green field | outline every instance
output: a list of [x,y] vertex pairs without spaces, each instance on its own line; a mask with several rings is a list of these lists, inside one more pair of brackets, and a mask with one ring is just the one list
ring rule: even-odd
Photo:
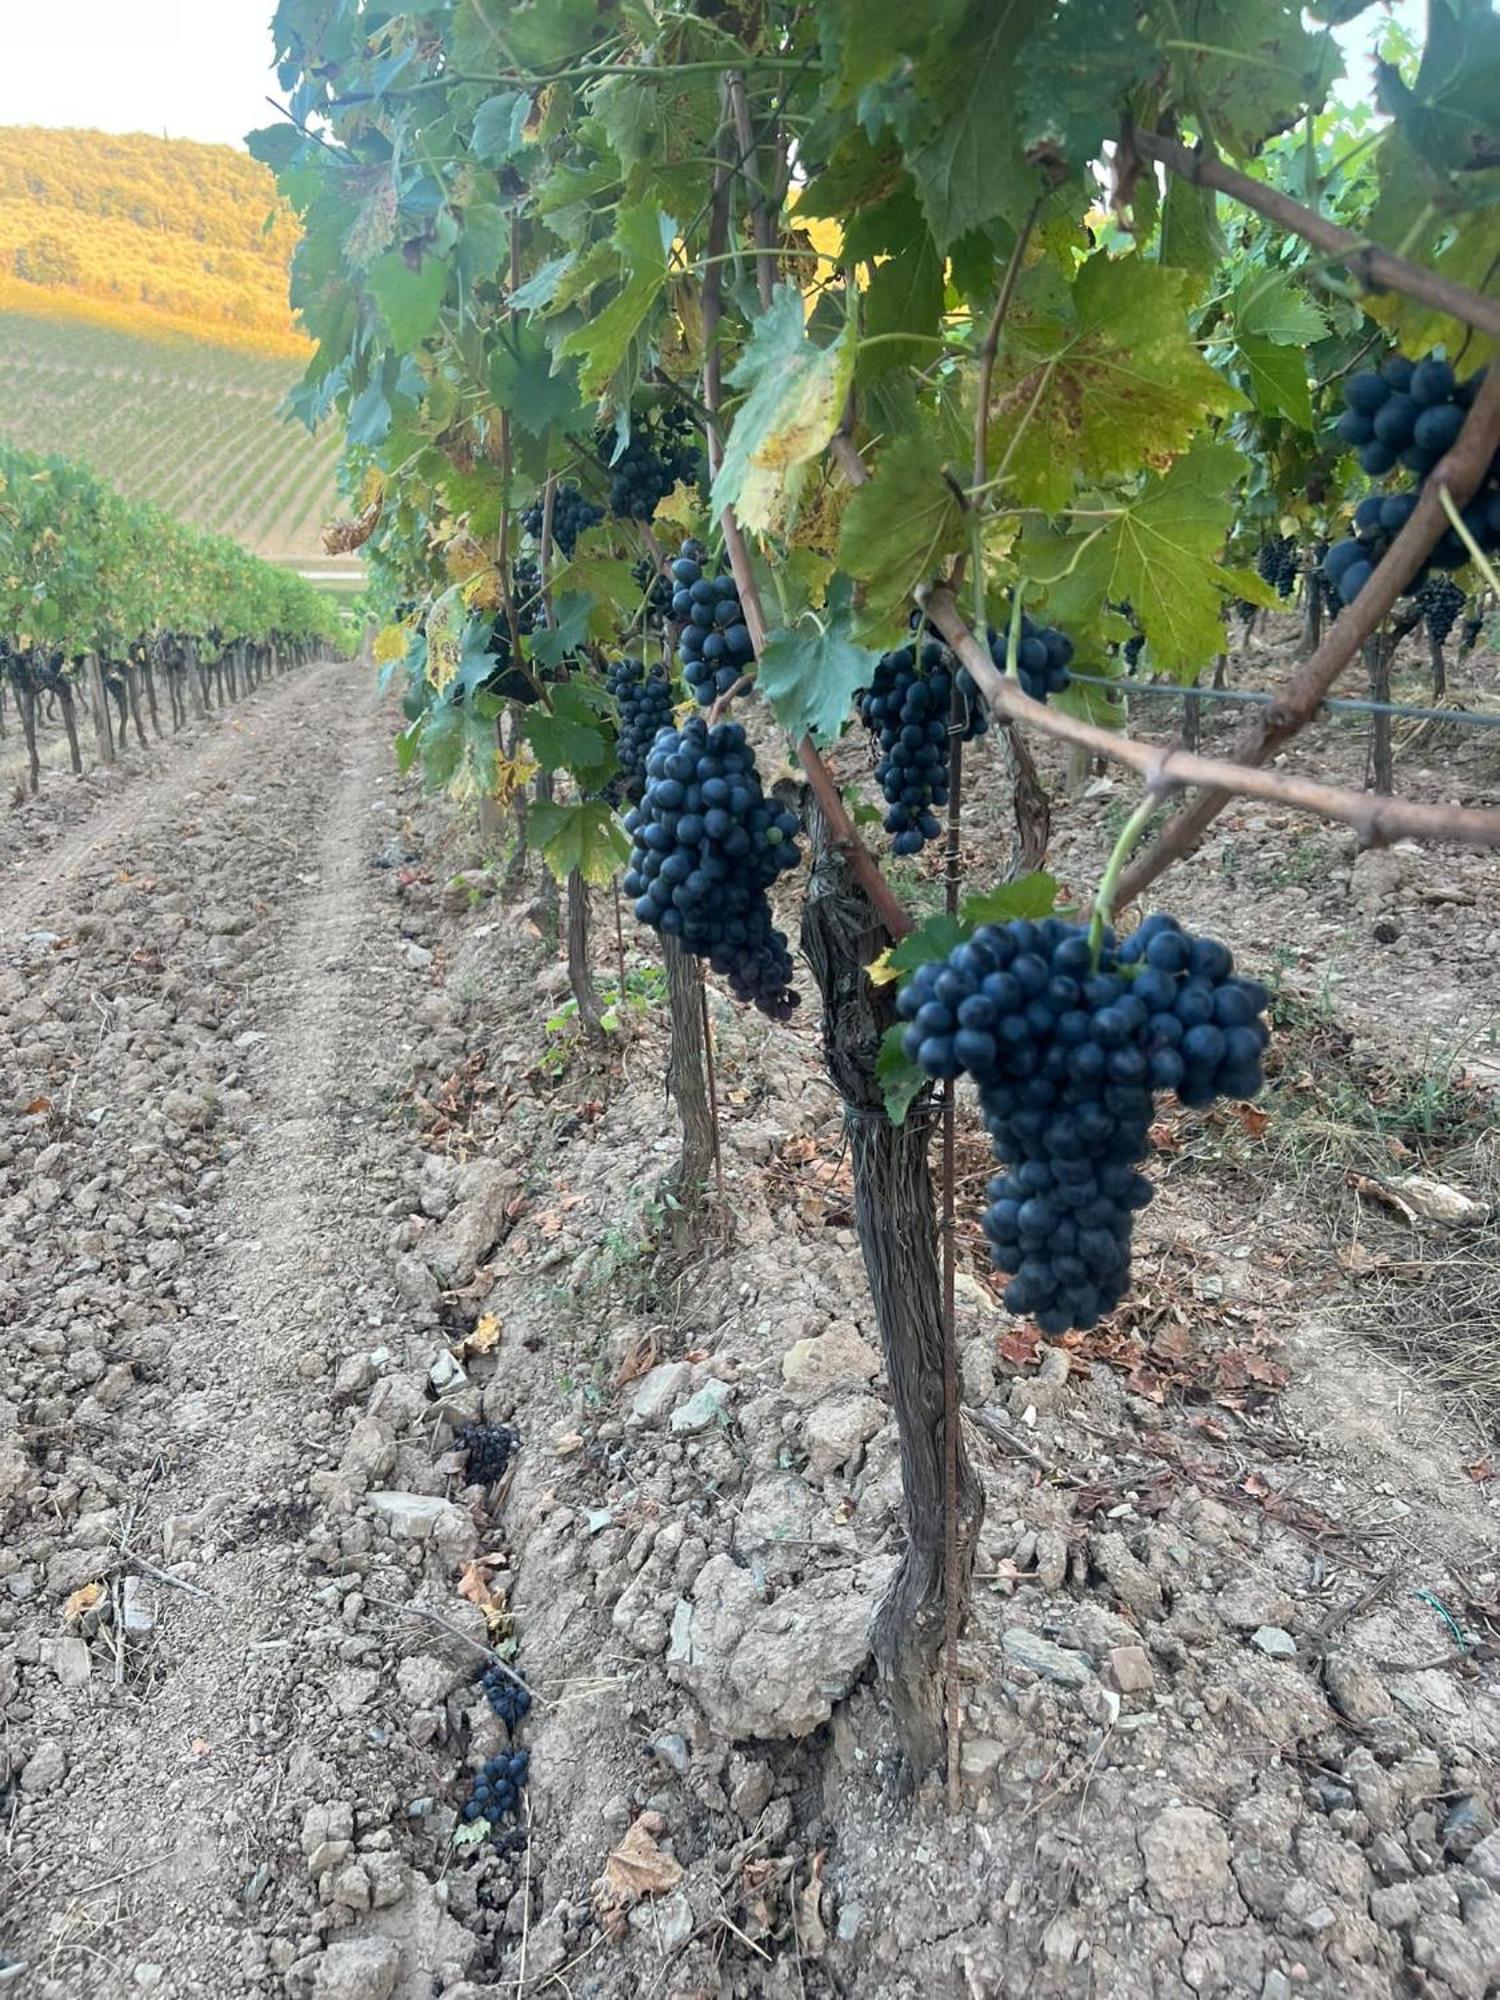
[[332,426],[316,437],[280,416],[280,404],[297,376],[296,363],[191,342],[143,339],[85,322],[0,312],[0,434],[22,448],[80,459],[128,497],[148,499],[196,528],[229,535],[252,552],[306,569],[358,576],[357,560],[326,557],[321,547],[321,528],[336,512],[337,436]]

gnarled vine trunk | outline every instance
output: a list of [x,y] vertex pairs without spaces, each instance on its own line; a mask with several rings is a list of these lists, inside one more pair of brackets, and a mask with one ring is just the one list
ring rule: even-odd
[[588,888],[580,871],[576,869],[569,872],[567,883],[567,913],[566,934],[568,974],[571,993],[577,1005],[579,1018],[589,1039],[598,1043],[604,1039],[602,1010],[594,984],[590,960]]
[[699,962],[673,936],[663,934],[661,942],[667,978],[670,1039],[667,1085],[678,1112],[682,1136],[681,1153],[665,1184],[672,1208],[670,1231],[675,1253],[687,1257],[697,1241],[697,1224],[714,1159],[714,1121],[706,1085],[707,1055],[704,1036],[703,981]]
[[[865,970],[889,942],[813,800],[809,803],[812,865],[802,924],[802,944],[822,995],[824,1052],[830,1074],[843,1100],[853,1179],[855,1220],[897,1418],[908,1544],[873,1626],[875,1655],[910,1762],[919,1775],[941,1761],[943,1742],[937,1663],[944,1639],[944,1474],[943,1324],[938,1231],[928,1153],[934,1115],[930,1100],[919,1101],[897,1127],[885,1110],[876,1064],[883,1035],[894,1020],[893,987],[872,985]],[[960,1589],[966,1597],[983,1511],[982,1493],[958,1437],[958,1538]]]

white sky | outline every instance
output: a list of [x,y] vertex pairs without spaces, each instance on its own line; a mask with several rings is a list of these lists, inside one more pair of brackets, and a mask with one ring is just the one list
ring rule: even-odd
[[247,131],[276,120],[265,95],[280,95],[271,66],[273,50],[269,28],[275,0],[0,0],[0,124],[87,127],[113,132],[136,131],[239,145]]
[[[0,125],[79,126],[117,132],[142,131],[239,145],[246,131],[275,120],[264,96],[276,93],[269,29],[274,0],[0,0]],[[1370,66],[1355,56],[1367,48],[1388,10],[1413,27],[1426,18],[1424,0],[1387,0],[1339,32],[1353,72],[1344,94],[1357,96],[1370,87]]]

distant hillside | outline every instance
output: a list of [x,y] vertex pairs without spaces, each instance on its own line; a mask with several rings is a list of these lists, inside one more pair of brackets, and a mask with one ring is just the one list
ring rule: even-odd
[[104,326],[0,311],[0,436],[26,448],[80,459],[127,496],[148,498],[193,526],[230,535],[255,553],[321,572],[359,569],[322,556],[321,527],[335,513],[336,434],[331,426],[316,438],[278,415],[281,401],[300,373],[295,362],[176,339],[140,339]]
[[295,360],[309,351],[294,326],[287,301],[288,267],[296,239],[296,223],[280,201],[267,168],[226,146],[85,131],[0,127],[0,311],[95,321],[134,334],[174,333]]

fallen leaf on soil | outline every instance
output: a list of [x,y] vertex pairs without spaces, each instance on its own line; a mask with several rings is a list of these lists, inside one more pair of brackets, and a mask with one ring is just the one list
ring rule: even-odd
[[997,1350],[1001,1360],[1018,1369],[1036,1365],[1039,1359],[1040,1331],[1033,1326],[1017,1326],[998,1338]]
[[648,1334],[640,1340],[625,1359],[617,1373],[615,1380],[615,1389],[620,1389],[643,1376],[655,1365],[659,1355],[659,1345],[655,1334]]
[[820,1958],[826,1950],[828,1939],[821,1915],[822,1874],[827,1850],[820,1849],[813,1856],[808,1883],[797,1893],[795,1908],[795,1930],[802,1953],[809,1958]]
[[25,1108],[23,1115],[28,1116],[34,1116],[50,1111],[53,1107],[53,1102],[49,1097],[41,1096],[32,1100]]
[[1260,1139],[1269,1127],[1270,1117],[1266,1111],[1248,1102],[1235,1102],[1230,1105],[1229,1109],[1239,1122],[1247,1135],[1253,1139]]
[[1492,1459],[1485,1457],[1468,1463],[1464,1468],[1468,1476],[1477,1483],[1486,1483],[1494,1477],[1494,1467]]
[[503,1325],[498,1316],[491,1313],[483,1313],[470,1332],[454,1345],[452,1351],[456,1359],[461,1360],[471,1355],[491,1353],[498,1345],[502,1337]]
[[1350,1182],[1356,1190],[1398,1210],[1410,1222],[1426,1221],[1449,1227],[1478,1227],[1490,1219],[1490,1205],[1446,1184],[1422,1175],[1408,1174],[1386,1181],[1351,1173]]
[[623,1936],[625,1913],[643,1897],[670,1892],[682,1878],[684,1871],[678,1862],[659,1848],[656,1836],[666,1829],[662,1815],[650,1811],[642,1813],[606,1860],[604,1871],[594,1884],[594,1902],[601,1924],[612,1937]]
[[1174,1154],[1181,1150],[1181,1139],[1174,1127],[1159,1121],[1149,1127],[1148,1136],[1154,1150],[1161,1153]]
[[495,1591],[493,1574],[484,1558],[467,1562],[462,1569],[457,1587],[458,1594],[481,1610],[491,1635],[506,1631],[511,1621],[504,1593]]
[[554,1444],[554,1454],[560,1457],[570,1456],[582,1449],[585,1441],[582,1435],[576,1432],[563,1434]]
[[88,1610],[98,1603],[104,1594],[103,1585],[97,1582],[83,1586],[71,1593],[64,1604],[63,1613],[65,1622],[72,1624],[79,1622]]

